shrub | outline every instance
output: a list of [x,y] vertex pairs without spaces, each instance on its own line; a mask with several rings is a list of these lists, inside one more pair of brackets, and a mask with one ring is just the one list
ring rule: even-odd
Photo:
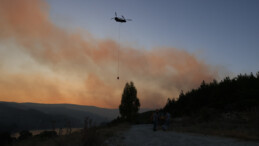
[[41,133],[37,135],[37,137],[44,138],[50,138],[57,137],[57,132],[55,131],[45,131],[41,132]]
[[24,130],[19,133],[20,135],[18,139],[20,140],[24,140],[29,138],[32,137],[32,133],[27,130]]
[[10,145],[11,144],[13,139],[12,138],[9,132],[4,132],[0,133],[0,145]]

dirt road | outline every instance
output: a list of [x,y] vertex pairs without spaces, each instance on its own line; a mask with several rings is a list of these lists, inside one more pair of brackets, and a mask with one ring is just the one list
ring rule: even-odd
[[162,130],[156,131],[157,132],[152,131],[152,125],[134,125],[127,131],[126,131],[120,135],[120,140],[115,143],[109,143],[112,145],[133,146],[259,146],[259,142],[253,141],[244,141],[235,139],[219,137],[209,136],[199,134],[195,134],[179,133],[171,131],[160,131]]

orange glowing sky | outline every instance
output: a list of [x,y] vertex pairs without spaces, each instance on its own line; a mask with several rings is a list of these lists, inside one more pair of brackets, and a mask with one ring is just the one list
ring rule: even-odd
[[[123,45],[110,38],[104,39],[96,39],[88,30],[78,29],[72,31],[58,26],[51,21],[49,17],[49,5],[45,1],[39,0],[0,0],[0,83],[0,101],[30,102],[43,103],[67,103],[85,105],[91,105],[109,108],[116,108],[119,106],[122,92],[126,82],[133,81],[138,91],[138,95],[142,108],[153,108],[162,107],[169,97],[177,97],[181,90],[185,91],[199,86],[203,79],[208,82],[219,77],[218,72],[218,68],[207,64],[195,56],[195,55],[184,50],[171,47],[156,47],[152,49],[137,48],[134,44]],[[116,53],[119,48],[120,54],[120,80],[116,80],[117,74],[117,58]]]

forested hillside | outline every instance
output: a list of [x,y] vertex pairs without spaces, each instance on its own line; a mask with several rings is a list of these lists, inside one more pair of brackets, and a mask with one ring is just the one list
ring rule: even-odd
[[217,114],[233,112],[242,112],[254,110],[258,111],[259,103],[259,72],[255,75],[252,74],[248,75],[241,75],[241,74],[231,80],[229,77],[227,77],[218,83],[215,79],[213,82],[209,83],[202,82],[199,88],[189,91],[185,93],[182,91],[178,99],[168,99],[167,103],[164,108],[165,111],[169,111],[172,115],[177,116],[188,116],[195,115],[206,114],[211,117],[216,116]]

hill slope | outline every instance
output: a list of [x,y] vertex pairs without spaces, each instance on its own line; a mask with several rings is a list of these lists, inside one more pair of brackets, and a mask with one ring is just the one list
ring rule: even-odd
[[205,115],[207,111],[207,113],[215,117],[219,114],[232,112],[241,112],[254,110],[258,111],[259,107],[259,74],[258,72],[256,76],[252,75],[254,74],[248,75],[240,75],[235,78],[231,79],[227,77],[219,83],[215,80],[208,84],[203,81],[199,88],[189,91],[185,93],[182,92],[177,100],[173,99],[168,99],[168,101],[164,108],[165,111],[169,111],[175,116],[187,116],[204,113]]
[[53,126],[58,127],[65,127],[69,125],[72,127],[82,127],[84,122],[84,118],[87,117],[91,118],[96,124],[103,122],[107,122],[118,116],[118,110],[114,109],[107,109],[89,106],[83,106],[68,104],[47,104],[25,103],[4,102],[0,102],[0,130],[11,131],[9,130],[15,131],[25,129],[41,129],[52,128]]

